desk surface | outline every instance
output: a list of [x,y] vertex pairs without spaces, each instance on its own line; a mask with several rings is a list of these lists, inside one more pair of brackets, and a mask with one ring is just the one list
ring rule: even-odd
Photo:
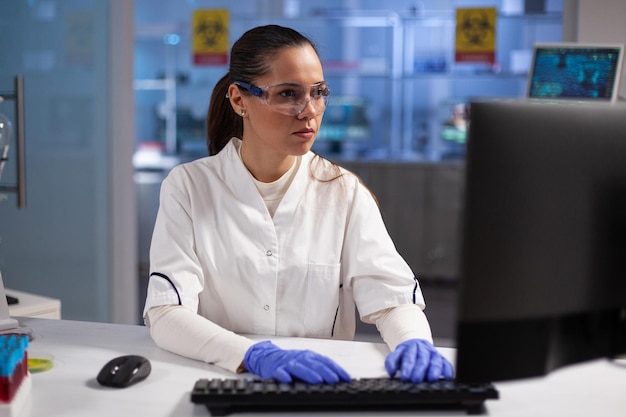
[[12,317],[31,317],[51,319],[61,319],[61,301],[57,299],[33,294],[11,289],[6,289],[6,294],[15,297],[20,301],[16,304],[9,305],[9,312]]
[[[32,356],[47,355],[54,358],[54,366],[50,371],[32,374],[31,409],[30,416],[99,417],[144,415],[153,417],[208,416],[207,408],[190,403],[190,392],[197,378],[234,377],[231,373],[214,366],[187,359],[162,350],[152,342],[147,327],[31,318],[19,318],[20,326],[31,328],[34,336],[28,351]],[[497,384],[501,399],[486,401],[489,416],[533,417],[554,416],[583,417],[596,416],[609,417],[626,416],[626,366],[601,360],[561,369],[543,378]],[[385,345],[378,343],[337,341],[297,338],[272,338],[277,345],[288,348],[309,348],[332,357],[354,377],[372,377],[385,375],[383,360],[388,351]],[[113,389],[100,386],[94,379],[100,369],[111,358],[127,354],[140,354],[152,361],[152,373],[145,381],[125,389]],[[440,349],[449,359],[454,360],[454,349]],[[427,413],[407,413],[400,412],[392,415],[434,415]],[[439,413],[435,415],[466,415],[462,412]],[[378,414],[373,412],[358,415],[391,415],[391,413]],[[353,412],[333,415],[357,416]]]

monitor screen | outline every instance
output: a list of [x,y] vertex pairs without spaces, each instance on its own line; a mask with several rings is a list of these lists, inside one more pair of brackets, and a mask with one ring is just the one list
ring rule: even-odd
[[533,59],[529,74],[527,93],[527,97],[538,99],[549,98],[616,102],[618,97],[619,82],[624,51],[624,45],[586,45],[566,43],[558,44],[536,44],[533,53]]
[[582,361],[626,353],[626,150],[626,104],[614,104],[501,100],[471,103],[465,181],[457,335],[457,378],[468,381],[495,381],[543,375],[558,367]]

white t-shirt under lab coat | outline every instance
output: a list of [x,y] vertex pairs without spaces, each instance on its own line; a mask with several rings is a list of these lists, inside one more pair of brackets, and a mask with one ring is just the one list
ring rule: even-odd
[[[222,327],[234,333],[229,339],[238,346],[231,355],[202,347],[176,352],[235,370],[250,343],[234,334],[258,334],[346,339],[353,339],[355,331],[355,304],[362,318],[398,306],[410,305],[421,313],[425,303],[418,283],[409,267],[396,250],[385,228],[378,206],[368,189],[352,174],[309,152],[302,157],[289,186],[272,216],[238,154],[239,139],[234,138],[219,154],[175,167],[162,184],[159,208],[150,251],[150,276],[144,315],[153,307],[164,305],[179,305],[185,307],[181,317],[197,316],[195,342],[209,338]],[[179,340],[190,332],[179,332],[166,348],[175,351],[181,346],[194,342],[192,334],[187,342]],[[205,339],[197,339],[204,330]]]

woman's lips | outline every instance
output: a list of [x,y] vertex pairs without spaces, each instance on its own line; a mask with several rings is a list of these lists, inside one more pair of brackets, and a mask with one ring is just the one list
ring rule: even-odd
[[315,133],[316,132],[312,129],[304,129],[294,132],[294,135],[307,139],[311,139],[314,137]]

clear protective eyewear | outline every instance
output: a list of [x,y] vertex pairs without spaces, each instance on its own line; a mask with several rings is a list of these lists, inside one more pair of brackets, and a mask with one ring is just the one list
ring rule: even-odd
[[283,114],[293,116],[299,115],[310,102],[317,113],[325,111],[329,99],[330,91],[328,84],[325,82],[320,82],[310,85],[304,85],[296,83],[282,83],[260,87],[241,81],[234,81],[235,84],[249,92],[254,96],[259,98],[262,102],[277,111]]

